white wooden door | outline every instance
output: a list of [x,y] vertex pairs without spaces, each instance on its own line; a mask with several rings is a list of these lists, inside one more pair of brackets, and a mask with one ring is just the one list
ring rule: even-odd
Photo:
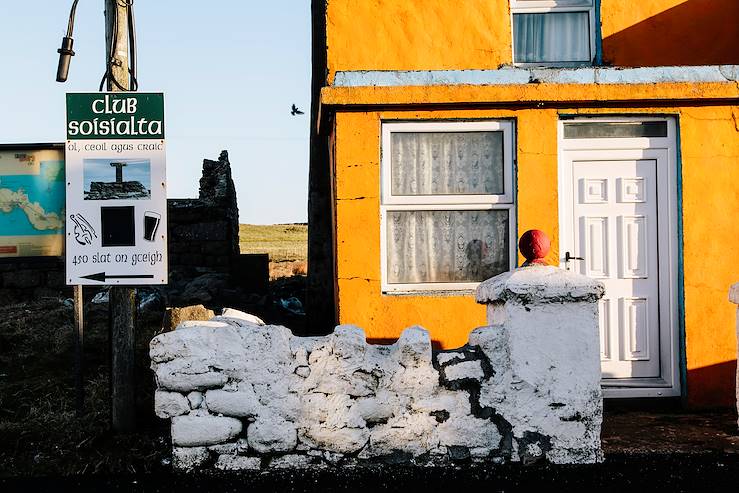
[[599,321],[602,380],[606,397],[680,396],[678,372],[677,261],[677,206],[674,122],[668,119],[669,131],[668,137],[633,139],[604,138],[560,139],[560,257],[563,267],[599,280],[605,285],[606,292],[599,305]]
[[602,368],[603,378],[655,378],[660,376],[659,285],[658,262],[657,159],[628,159],[620,160],[611,158],[602,160],[576,160],[572,161],[574,200],[574,251],[571,255],[585,260],[570,260],[568,267],[604,282],[606,293],[599,306]]

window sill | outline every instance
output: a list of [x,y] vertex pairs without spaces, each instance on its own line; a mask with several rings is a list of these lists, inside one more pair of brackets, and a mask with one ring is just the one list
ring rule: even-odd
[[474,296],[476,291],[475,289],[451,289],[447,290],[429,289],[420,289],[416,290],[392,291],[382,291],[382,296],[403,297],[459,297]]

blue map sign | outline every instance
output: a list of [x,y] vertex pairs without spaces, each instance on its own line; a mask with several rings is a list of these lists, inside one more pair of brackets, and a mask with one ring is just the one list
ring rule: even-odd
[[65,213],[64,152],[60,145],[34,146],[19,145],[0,145],[0,257],[60,256],[63,254]]

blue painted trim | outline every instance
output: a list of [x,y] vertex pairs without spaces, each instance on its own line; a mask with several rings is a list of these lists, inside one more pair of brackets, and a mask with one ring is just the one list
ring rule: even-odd
[[683,198],[682,161],[680,119],[679,115],[674,115],[676,131],[676,166],[677,208],[678,262],[678,313],[679,335],[679,372],[681,397],[684,406],[687,402],[688,389],[687,382],[687,364],[686,347],[685,314],[684,271]]
[[739,80],[739,65],[704,66],[641,67],[635,68],[592,67],[571,68],[524,67],[506,67],[496,70],[437,70],[415,71],[340,71],[336,73],[333,87],[374,87],[457,85],[504,85],[538,83],[565,84],[636,84],[674,82],[731,82]]
[[601,4],[602,0],[595,0],[595,45],[595,51],[596,49],[594,65],[601,66],[603,65],[602,52],[602,37],[601,14]]

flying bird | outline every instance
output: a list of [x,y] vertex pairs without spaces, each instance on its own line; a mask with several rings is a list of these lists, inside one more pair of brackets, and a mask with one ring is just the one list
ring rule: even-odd
[[291,113],[291,115],[295,116],[296,115],[300,115],[304,114],[304,112],[298,109],[295,104],[292,104]]

